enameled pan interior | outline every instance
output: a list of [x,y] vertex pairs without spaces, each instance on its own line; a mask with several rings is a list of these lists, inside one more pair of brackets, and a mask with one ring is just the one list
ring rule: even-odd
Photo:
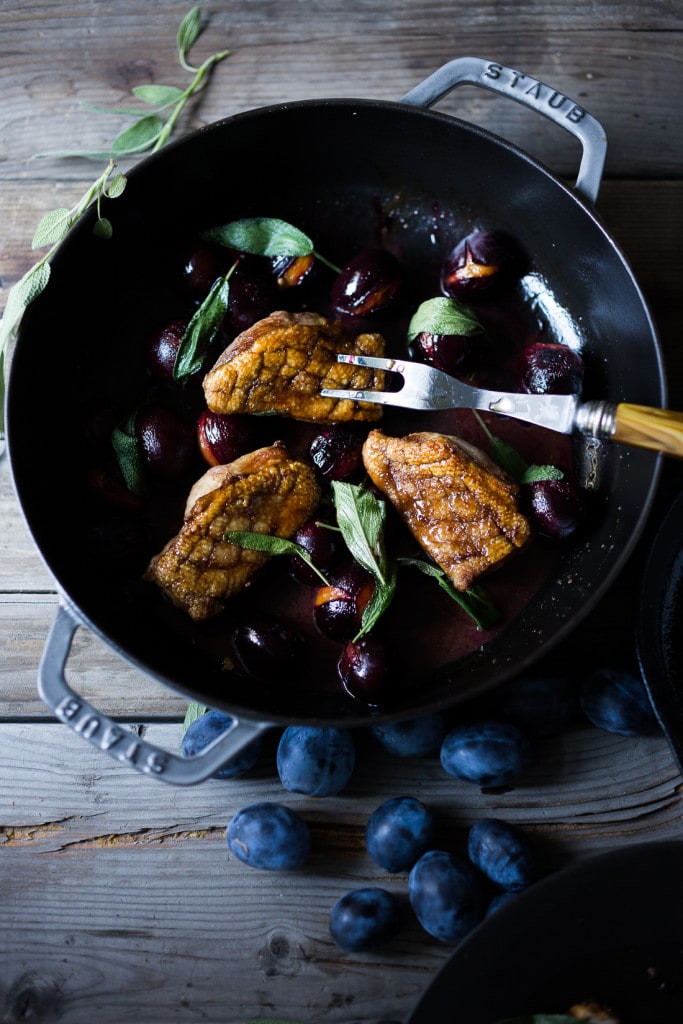
[[[560,336],[569,330],[581,341],[588,370],[586,396],[661,405],[665,388],[655,332],[641,294],[624,258],[597,217],[573,192],[523,153],[478,129],[442,115],[395,104],[333,100],[285,105],[240,115],[200,131],[141,163],[131,174],[126,192],[105,210],[115,227],[112,240],[94,239],[88,219],[70,234],[54,262],[52,282],[24,319],[13,360],[8,399],[8,438],[15,485],[33,537],[56,581],[84,621],[141,669],[188,697],[268,720],[360,722],[368,717],[364,708],[331,693],[298,694],[286,686],[242,688],[180,631],[149,609],[144,590],[119,578],[114,557],[101,560],[94,539],[110,526],[106,517],[99,521],[86,494],[87,448],[84,432],[85,412],[98,406],[129,410],[144,377],[138,338],[158,314],[159,297],[172,298],[167,259],[179,239],[200,227],[250,215],[286,218],[312,236],[318,250],[343,263],[363,244],[380,239],[400,251],[414,265],[434,266],[452,243],[474,226],[501,228],[514,234],[532,257],[540,301]],[[590,532],[564,545],[555,573],[517,620],[488,647],[414,689],[407,688],[389,714],[420,714],[492,685],[529,664],[569,631],[603,593],[629,554],[648,512],[659,461],[653,454],[614,446],[601,453],[597,513]]]

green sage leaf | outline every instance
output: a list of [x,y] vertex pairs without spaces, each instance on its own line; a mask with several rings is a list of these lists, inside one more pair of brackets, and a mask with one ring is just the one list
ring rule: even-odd
[[119,156],[130,155],[144,151],[151,147],[158,138],[165,125],[164,119],[156,115],[148,115],[140,119],[117,136],[111,145],[111,154]]
[[225,531],[224,540],[245,548],[262,552],[271,556],[286,555],[300,557],[318,576],[324,585],[329,585],[328,580],[313,562],[309,553],[304,547],[293,541],[276,536],[257,532],[241,531]]
[[532,465],[527,467],[520,481],[523,484],[527,484],[551,480],[560,480],[564,478],[564,471],[553,465]]
[[200,6],[196,5],[183,18],[177,31],[177,50],[181,63],[184,63],[189,52],[200,34]]
[[189,726],[195,721],[203,716],[209,709],[207,706],[196,702],[190,702],[188,705],[182,727],[182,736],[184,736]]
[[528,467],[526,462],[513,446],[495,436],[491,436],[491,454],[494,460],[516,483],[520,483],[525,474]]
[[337,521],[348,549],[355,559],[383,585],[386,581],[386,557],[384,549],[383,530],[386,517],[386,503],[378,500],[373,493],[357,485],[335,480],[332,485],[334,501],[337,512]]
[[289,223],[275,218],[246,218],[213,228],[203,233],[205,238],[246,253],[268,257],[285,256],[303,256],[313,252],[313,242],[307,235]]
[[6,306],[0,326],[0,350],[4,350],[5,345],[14,332],[28,307],[46,287],[50,276],[50,264],[46,262],[40,262],[35,265],[10,289]]
[[111,444],[127,488],[135,494],[140,495],[145,492],[144,461],[142,447],[135,433],[135,415],[133,413],[126,423],[113,429],[111,436]]
[[206,298],[194,313],[183,336],[177,353],[173,371],[173,379],[179,382],[201,369],[208,347],[218,331],[228,309],[229,291],[229,277],[233,268],[226,275],[215,281]]
[[470,336],[484,333],[484,328],[474,314],[468,307],[454,299],[446,297],[434,297],[421,303],[412,317],[408,329],[408,340],[412,342],[421,332],[437,335],[459,335]]
[[132,93],[146,104],[160,108],[172,105],[184,96],[183,90],[174,86],[169,86],[151,84],[134,87]]
[[45,214],[38,223],[32,242],[32,248],[35,249],[54,244],[60,241],[67,233],[72,223],[71,210],[64,208],[57,208]]
[[394,597],[397,581],[397,569],[395,564],[386,564],[384,571],[384,578],[381,583],[377,578],[373,595],[363,611],[361,621],[361,628],[354,638],[354,642],[370,631],[388,607]]
[[105,239],[111,238],[113,234],[113,228],[111,223],[107,218],[99,217],[96,221],[93,230],[93,234],[97,237]]
[[481,630],[488,629],[500,621],[500,614],[483,590],[478,587],[462,592],[456,589],[447,575],[438,565],[418,559],[400,557],[398,561],[399,565],[411,566],[418,569],[424,574],[435,578],[440,587],[462,608]]
[[105,194],[109,198],[118,198],[125,190],[127,183],[127,179],[125,175],[121,173],[117,173],[107,184]]

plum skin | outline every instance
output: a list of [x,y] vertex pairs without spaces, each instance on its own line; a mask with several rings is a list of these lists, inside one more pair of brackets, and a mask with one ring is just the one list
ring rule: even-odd
[[[181,743],[182,756],[189,757],[198,756],[212,742],[229,729],[233,722],[232,716],[218,710],[212,709],[193,721],[186,730]],[[262,747],[262,740],[258,738],[241,750],[228,761],[213,776],[219,779],[229,779],[241,777],[253,768],[259,758]]]
[[352,776],[355,765],[355,744],[350,730],[335,727],[287,726],[279,739],[276,757],[278,774],[284,789],[314,797],[323,797],[337,794],[347,786]]
[[371,857],[380,866],[393,873],[410,870],[416,862],[433,844],[435,829],[434,818],[430,811],[416,798],[408,796],[403,796],[389,799],[376,808],[368,820],[366,827],[366,847]]
[[524,833],[507,822],[490,818],[478,819],[471,827],[468,837],[468,855],[473,864],[496,885],[507,892],[518,892],[529,886],[537,876],[537,864],[535,852],[530,842]]
[[421,926],[432,936],[445,943],[456,943],[466,936],[483,918],[485,911],[485,902],[482,882],[473,865],[465,858],[447,851],[433,849],[424,853],[409,872],[409,901]]
[[532,759],[531,745],[525,734],[512,723],[493,720],[485,720],[454,727],[446,736],[441,746],[440,757],[442,766],[447,773],[461,779],[472,782],[484,787],[498,787],[510,784],[529,767]]
[[304,866],[310,857],[311,849],[310,831],[305,821],[297,814],[285,806],[274,802],[259,802],[248,805],[237,812],[227,825],[226,838],[229,849],[238,859],[252,867],[275,871],[296,869]]
[[377,887],[364,887],[347,892],[335,903],[330,913],[329,922],[330,932],[336,944],[345,951],[356,952],[369,949],[392,937],[399,930],[402,919],[402,908],[398,899],[387,890]]

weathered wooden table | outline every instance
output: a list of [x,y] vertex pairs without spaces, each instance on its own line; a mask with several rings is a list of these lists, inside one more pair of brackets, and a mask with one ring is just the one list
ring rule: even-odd
[[[146,1022],[206,1020],[237,1024],[258,1016],[308,1021],[405,1020],[451,950],[414,928],[377,953],[342,954],[328,936],[328,911],[340,894],[359,884],[379,884],[403,893],[406,880],[380,872],[363,849],[364,826],[371,811],[388,796],[411,792],[436,810],[444,843],[462,844],[469,823],[483,815],[498,815],[523,826],[544,841],[550,868],[624,845],[683,835],[682,777],[663,738],[624,739],[583,724],[541,745],[533,771],[518,787],[496,796],[446,777],[434,757],[402,762],[362,745],[354,781],[341,797],[316,801],[284,793],[276,777],[204,784],[187,790],[161,785],[120,766],[52,720],[36,694],[37,665],[57,603],[54,584],[31,544],[3,458],[0,462],[0,644],[0,1017],[1,1021]],[[548,82],[589,109],[606,127],[610,145],[598,209],[630,260],[655,314],[668,370],[672,407],[683,408],[682,299],[683,138],[680,131],[683,21],[674,0],[578,1],[569,5],[534,0],[427,3],[399,0],[226,2],[203,5],[207,27],[192,56],[231,49],[179,130],[250,108],[287,99],[349,95],[395,99],[452,57],[471,54],[491,57]],[[175,57],[175,31],[187,7],[177,2],[0,0],[2,104],[0,108],[1,304],[11,286],[32,263],[31,236],[42,213],[76,200],[99,171],[83,160],[32,159],[39,150],[102,148],[127,121],[89,111],[83,104],[129,105],[131,87],[146,82],[186,84]],[[76,687],[104,710],[170,749],[178,744],[185,703],[124,664],[99,640],[80,630],[68,669]],[[309,871],[287,875],[254,872],[227,855],[224,826],[236,809],[256,799],[284,800],[312,823],[315,852]],[[621,579],[570,641],[577,671],[632,645],[640,566],[658,516],[683,482],[681,465],[668,463],[648,534]],[[463,88],[440,107],[516,142],[573,182],[578,156],[573,141],[524,108]]]

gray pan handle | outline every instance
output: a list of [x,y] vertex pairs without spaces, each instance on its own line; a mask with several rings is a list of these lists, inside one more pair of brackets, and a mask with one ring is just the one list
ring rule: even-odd
[[75,631],[82,623],[68,607],[60,604],[47,641],[39,667],[38,687],[41,698],[58,719],[99,749],[128,766],[142,773],[176,785],[193,785],[213,776],[226,762],[267,728],[270,724],[238,719],[233,715],[233,723],[230,729],[195,757],[187,758],[168,752],[148,742],[100,712],[72,690],[65,680],[65,669]]
[[607,139],[602,125],[590,114],[568,97],[541,82],[510,67],[478,57],[461,57],[447,63],[402,97],[401,102],[416,106],[429,107],[457,86],[464,84],[473,84],[514,100],[546,117],[576,137],[581,143],[583,152],[575,188],[589,203],[595,204],[601,183],[607,147]]

